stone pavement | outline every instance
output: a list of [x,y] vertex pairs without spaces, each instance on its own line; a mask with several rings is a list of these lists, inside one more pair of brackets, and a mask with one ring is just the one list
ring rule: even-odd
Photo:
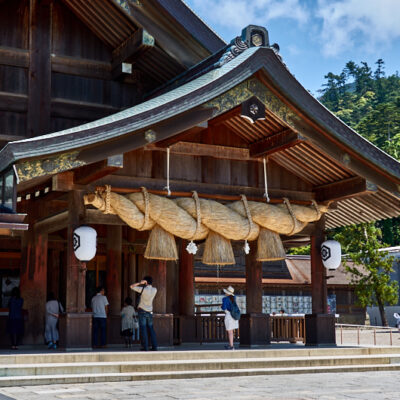
[[138,399],[195,400],[259,400],[263,399],[272,400],[339,400],[345,399],[382,400],[398,400],[400,396],[397,384],[400,372],[364,372],[362,373],[333,373],[263,376],[193,379],[104,383],[65,385],[57,385],[18,387],[0,388],[0,400],[58,400],[62,399],[81,400],[134,400]]

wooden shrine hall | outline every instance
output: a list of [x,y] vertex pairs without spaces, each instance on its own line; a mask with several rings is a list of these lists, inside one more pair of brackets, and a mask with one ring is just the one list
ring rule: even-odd
[[[180,342],[192,342],[201,317],[194,314],[194,251],[201,246],[204,264],[222,267],[236,262],[231,242],[240,243],[246,254],[246,308],[240,321],[240,341],[242,345],[269,344],[269,316],[262,313],[262,261],[285,257],[285,248],[311,242],[312,313],[305,316],[307,345],[335,344],[335,317],[327,313],[327,283],[320,250],[327,228],[400,216],[400,164],[352,130],[317,101],[290,73],[275,44],[271,46],[266,28],[251,25],[227,45],[181,1],[152,0],[147,2],[105,0],[88,3],[84,0],[2,0],[0,4],[0,75],[7,78],[0,85],[0,137],[4,145],[0,152],[3,204],[8,193],[7,215],[26,215],[27,231],[1,230],[0,251],[3,271],[15,260],[11,272],[18,277],[28,316],[24,344],[42,344],[46,295],[53,291],[67,310],[60,322],[61,345],[67,348],[90,348],[92,316],[88,308],[97,285],[105,285],[110,307],[108,321],[108,344],[120,343],[120,311],[125,296],[133,296],[128,285],[150,274],[158,291],[154,306],[155,327],[161,346],[171,346],[178,337]],[[98,233],[96,257],[85,265],[75,258],[72,232],[82,224],[92,226]]]

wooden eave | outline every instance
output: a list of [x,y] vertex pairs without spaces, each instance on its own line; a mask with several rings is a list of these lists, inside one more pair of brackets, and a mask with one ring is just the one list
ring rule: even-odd
[[[151,73],[152,61],[162,65],[166,63],[174,66],[174,74],[168,75],[163,82],[179,74],[182,70],[196,64],[226,44],[181,1],[154,0],[147,0],[143,2],[125,2],[117,0],[62,0],[83,23],[112,50],[124,45],[140,28],[144,29],[156,38],[157,45],[151,52],[152,60],[148,60],[147,66]],[[150,55],[140,57],[145,59]]]

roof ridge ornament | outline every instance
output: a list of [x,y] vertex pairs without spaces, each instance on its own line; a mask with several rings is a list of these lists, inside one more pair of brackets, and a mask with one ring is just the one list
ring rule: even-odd
[[238,36],[231,41],[229,46],[221,57],[218,63],[220,67],[233,59],[246,50],[251,47],[269,47],[269,39],[268,32],[263,26],[250,25],[242,30],[241,36]]

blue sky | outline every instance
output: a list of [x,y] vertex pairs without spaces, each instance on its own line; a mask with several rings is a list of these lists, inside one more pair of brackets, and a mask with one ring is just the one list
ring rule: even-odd
[[358,63],[365,60],[374,71],[376,59],[382,58],[385,62],[385,69],[387,76],[400,71],[400,0],[258,0],[253,2],[249,0],[184,0],[218,35],[228,42],[240,34],[242,28],[250,24],[261,25],[268,29],[271,44],[275,42],[279,44],[282,57],[289,69],[306,89],[310,90],[315,96],[325,81],[324,76],[329,72],[340,73],[347,61],[352,60]]

